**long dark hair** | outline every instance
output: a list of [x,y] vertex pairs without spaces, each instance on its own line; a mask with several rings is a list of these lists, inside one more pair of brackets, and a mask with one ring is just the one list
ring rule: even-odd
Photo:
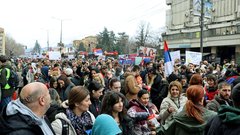
[[103,114],[108,114],[112,116],[113,108],[114,105],[119,102],[120,98],[122,99],[123,105],[123,111],[119,113],[119,118],[121,122],[123,120],[125,115],[126,115],[127,111],[126,107],[128,106],[127,101],[125,97],[122,93],[118,92],[111,91],[107,92],[104,96],[102,101],[102,105],[100,113]]

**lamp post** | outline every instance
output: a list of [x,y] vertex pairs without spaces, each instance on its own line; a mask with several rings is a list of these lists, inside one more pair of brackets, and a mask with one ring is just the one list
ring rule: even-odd
[[54,19],[59,20],[61,24],[60,27],[60,43],[59,41],[58,45],[60,48],[59,47],[60,50],[60,54],[62,50],[62,47],[64,47],[64,44],[62,42],[62,25],[63,21],[68,20],[66,19],[60,19],[55,17],[51,17]]
[[204,20],[204,0],[201,0],[201,10],[200,25],[200,49],[202,56],[203,59],[203,34]]

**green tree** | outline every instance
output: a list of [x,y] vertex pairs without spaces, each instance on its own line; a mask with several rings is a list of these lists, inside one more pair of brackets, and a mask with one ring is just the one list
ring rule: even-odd
[[115,46],[115,50],[118,51],[119,54],[124,54],[128,53],[129,48],[128,43],[129,36],[125,34],[127,33],[123,32],[122,33],[118,33],[117,41]]
[[33,54],[40,54],[41,52],[41,47],[37,40],[36,39],[35,45],[32,51]]
[[108,32],[107,28],[104,28],[103,32],[99,32],[101,33],[97,35],[97,39],[98,43],[96,47],[98,48],[102,48],[105,52],[106,49],[107,51],[109,47],[110,49],[110,43],[109,30]]
[[80,51],[86,51],[86,49],[83,42],[80,42],[79,46],[77,50]]

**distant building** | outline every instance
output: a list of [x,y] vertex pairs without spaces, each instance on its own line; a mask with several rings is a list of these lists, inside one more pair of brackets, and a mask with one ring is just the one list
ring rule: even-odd
[[4,29],[0,27],[0,55],[5,55],[5,34]]
[[76,48],[78,48],[81,42],[82,42],[84,46],[86,49],[86,51],[91,52],[93,48],[95,48],[97,44],[97,37],[95,36],[90,36],[86,37],[84,39],[80,40],[74,40],[73,42],[73,46]]
[[[204,0],[205,2],[204,32],[203,33],[203,45],[204,55],[206,59],[214,61],[217,59],[222,62],[224,58],[225,59],[234,59],[240,64],[240,0]],[[167,40],[169,48],[173,50],[180,50],[183,56],[186,50],[200,52],[200,18],[201,0],[166,0],[166,4],[172,7],[166,12],[166,33],[162,34],[163,39]]]

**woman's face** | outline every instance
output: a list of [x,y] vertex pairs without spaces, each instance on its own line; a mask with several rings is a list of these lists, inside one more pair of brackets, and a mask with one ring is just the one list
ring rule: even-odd
[[139,98],[139,101],[145,106],[147,106],[149,102],[149,94],[143,94],[141,98]]
[[78,103],[75,104],[77,108],[78,109],[82,112],[85,112],[89,110],[89,106],[91,105],[90,96],[89,94],[82,102]]
[[64,81],[62,80],[58,80],[58,81],[60,88],[63,88],[65,85]]
[[103,88],[99,89],[101,90],[93,90],[92,94],[93,98],[98,99],[103,95]]
[[55,88],[56,89],[58,85],[58,84],[56,80],[53,84],[53,88]]
[[213,79],[208,79],[207,82],[210,87],[214,87],[215,84]]
[[179,97],[180,92],[177,86],[172,86],[170,90],[171,97],[175,97],[173,98]]
[[122,112],[123,108],[123,104],[122,97],[121,99],[120,97],[118,102],[114,104],[113,108],[113,112],[119,112],[117,113]]

